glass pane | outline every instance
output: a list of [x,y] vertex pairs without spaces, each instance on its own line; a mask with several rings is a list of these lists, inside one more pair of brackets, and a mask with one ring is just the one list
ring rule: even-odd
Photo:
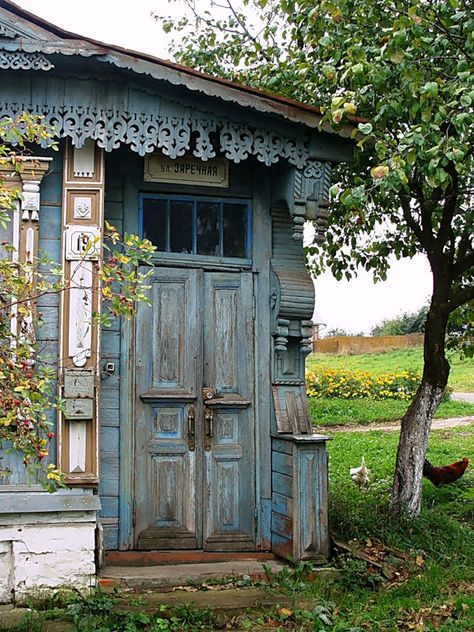
[[166,246],[167,225],[166,216],[166,201],[158,199],[148,199],[143,199],[143,238],[147,238],[156,246],[159,251],[166,251]]
[[197,204],[197,253],[203,255],[209,255],[216,256],[220,255],[219,232],[219,203],[202,202]]
[[223,252],[226,257],[246,257],[246,222],[247,206],[242,204],[224,204],[223,211],[223,232],[224,248]]
[[182,253],[192,253],[193,222],[193,203],[182,201],[170,201],[170,248],[171,252]]

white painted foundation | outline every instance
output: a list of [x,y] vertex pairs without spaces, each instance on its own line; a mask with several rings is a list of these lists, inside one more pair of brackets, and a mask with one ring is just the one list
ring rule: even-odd
[[[34,496],[34,502],[30,504],[36,506],[44,500],[45,510],[28,511],[28,502],[25,502],[25,513],[6,511],[9,504],[11,509],[15,509],[15,502],[1,503],[9,498],[0,491],[0,602],[7,603],[15,600],[21,600],[30,594],[34,594],[46,589],[73,586],[79,590],[95,586],[95,545],[96,511],[94,504],[98,505],[98,498],[90,495],[73,494],[57,492],[58,496],[51,502],[55,495],[39,493],[26,495],[30,497]],[[64,510],[57,510],[62,503]],[[21,497],[26,501],[25,495]]]

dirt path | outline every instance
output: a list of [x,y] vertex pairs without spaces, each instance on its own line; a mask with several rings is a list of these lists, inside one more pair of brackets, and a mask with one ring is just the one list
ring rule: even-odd
[[[315,428],[316,432],[326,433],[330,434],[336,432],[358,432],[381,431],[391,432],[400,430],[400,421],[381,424],[350,425]],[[447,419],[435,419],[432,424],[431,429],[433,430],[450,428],[468,426],[474,423],[474,416],[470,416],[468,417],[462,417]]]
[[474,393],[464,393],[458,392],[456,393],[452,393],[452,399],[460,401],[462,401],[470,403],[474,403]]

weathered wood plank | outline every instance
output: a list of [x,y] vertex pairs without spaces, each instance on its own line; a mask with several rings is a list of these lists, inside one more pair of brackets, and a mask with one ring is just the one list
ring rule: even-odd
[[272,457],[272,470],[285,475],[291,477],[293,473],[293,459],[292,455],[280,453],[281,452],[273,452]]
[[274,492],[278,493],[291,498],[293,494],[292,491],[292,486],[293,480],[291,477],[280,474],[277,472],[272,472],[272,483]]
[[293,511],[294,507],[293,503],[293,499],[287,497],[277,493],[278,492],[274,492],[272,496],[272,512],[276,512],[282,515],[289,517],[293,516]]

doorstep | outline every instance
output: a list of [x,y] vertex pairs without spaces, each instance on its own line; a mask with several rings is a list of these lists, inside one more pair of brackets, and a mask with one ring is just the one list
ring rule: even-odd
[[264,578],[265,574],[263,564],[268,565],[272,572],[279,572],[288,565],[274,559],[266,561],[255,559],[239,559],[216,562],[173,564],[169,562],[166,564],[141,566],[115,565],[107,566],[99,573],[98,584],[104,589],[110,589],[117,588],[136,591],[143,590],[169,590],[178,586],[197,586],[209,580],[219,580],[225,578],[249,578],[254,580]]
[[165,565],[188,564],[245,561],[256,561],[263,563],[268,561],[275,560],[275,555],[270,552],[219,552],[176,550],[152,551],[138,551],[109,551],[105,553],[105,566],[146,566]]

